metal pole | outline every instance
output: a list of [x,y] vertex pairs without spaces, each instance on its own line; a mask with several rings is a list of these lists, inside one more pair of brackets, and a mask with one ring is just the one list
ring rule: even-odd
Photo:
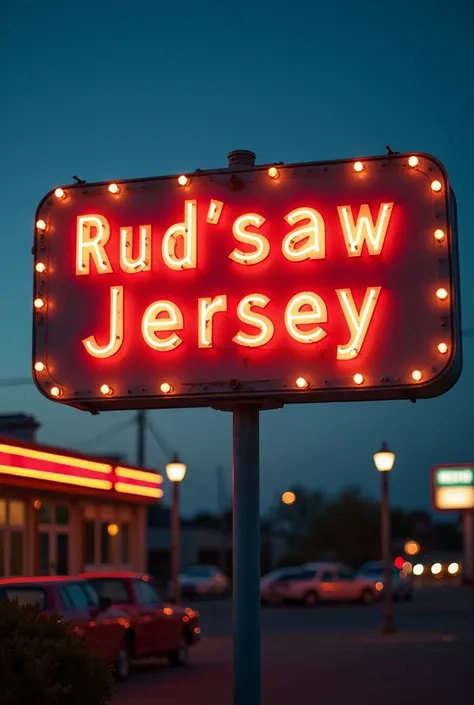
[[172,599],[174,603],[179,603],[180,595],[180,586],[179,582],[180,568],[180,519],[179,496],[179,482],[171,482],[172,486],[172,542],[171,564],[172,582]]
[[146,464],[146,412],[143,410],[137,412],[137,461],[138,467],[144,468]]
[[226,518],[225,514],[226,508],[226,503],[223,472],[223,468],[220,464],[217,468],[217,479],[218,501],[220,520],[220,530],[221,534],[220,549],[220,567],[223,572],[227,574],[227,541]]
[[259,410],[251,406],[242,406],[233,410],[233,598],[234,640],[234,705],[260,705],[261,697],[260,626],[260,510],[259,487]]
[[391,535],[389,493],[389,471],[381,471],[381,533],[382,551],[384,570],[384,591],[383,589],[384,605],[383,620],[382,629],[383,633],[395,633],[395,629],[393,613],[392,574]]
[[464,555],[463,578],[464,578],[463,582],[467,585],[474,585],[474,522],[473,520],[474,514],[470,512],[465,512],[463,520],[463,531],[464,535],[463,540]]

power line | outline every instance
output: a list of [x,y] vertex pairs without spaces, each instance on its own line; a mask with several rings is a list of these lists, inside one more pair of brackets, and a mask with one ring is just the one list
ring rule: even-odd
[[163,435],[158,430],[153,423],[150,418],[147,418],[147,425],[148,429],[156,443],[159,448],[167,460],[171,460],[175,453]]
[[130,426],[135,420],[128,418],[106,429],[104,429],[90,437],[86,439],[78,444],[80,446],[89,446],[94,444],[98,441],[107,436],[111,434],[115,434],[124,429]]

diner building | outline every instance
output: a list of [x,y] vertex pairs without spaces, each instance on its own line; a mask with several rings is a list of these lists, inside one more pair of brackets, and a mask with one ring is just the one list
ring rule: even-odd
[[162,478],[158,473],[130,466],[115,458],[98,458],[39,444],[28,438],[28,433],[16,433],[12,436],[0,419],[0,436],[0,577],[31,575],[72,575],[86,571],[112,570],[145,572],[147,567],[146,543],[147,505],[156,503],[162,495]]

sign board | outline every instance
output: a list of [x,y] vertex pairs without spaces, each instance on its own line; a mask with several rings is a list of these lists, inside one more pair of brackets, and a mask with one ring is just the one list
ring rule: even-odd
[[474,463],[470,465],[459,465],[437,466],[432,470],[432,490],[433,506],[436,511],[451,511],[474,510]]
[[34,377],[39,390],[49,398],[86,410],[210,406],[226,408],[237,402],[276,403],[410,399],[436,396],[450,390],[461,372],[461,357],[455,200],[444,167],[432,156],[395,154],[365,159],[200,171],[187,175],[65,186],[46,195],[37,208],[34,253]]

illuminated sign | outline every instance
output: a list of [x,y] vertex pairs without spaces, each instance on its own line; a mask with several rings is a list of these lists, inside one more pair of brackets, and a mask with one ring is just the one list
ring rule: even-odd
[[452,466],[438,466],[432,469],[432,489],[433,505],[436,510],[445,511],[451,511],[474,510],[474,464],[470,465]]
[[199,406],[228,407],[232,402],[255,401],[262,405],[298,402],[422,398],[444,394],[458,379],[461,367],[455,201],[443,166],[431,156],[395,154],[362,160],[224,169],[171,177],[65,186],[48,194],[37,209],[35,226],[34,339],[33,373],[38,387],[46,397],[86,410]]
[[137,498],[156,499],[164,495],[161,488],[162,477],[156,473],[125,467],[115,467],[108,463],[88,459],[77,456],[64,455],[38,449],[4,443],[0,443],[0,482],[15,478],[36,481],[35,487],[39,488],[42,483],[52,483],[62,485],[70,489],[74,487],[83,490],[113,491],[121,495],[132,495]]

